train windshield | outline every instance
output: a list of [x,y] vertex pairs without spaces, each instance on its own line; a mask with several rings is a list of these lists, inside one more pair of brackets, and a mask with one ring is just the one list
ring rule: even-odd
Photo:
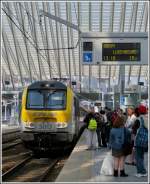
[[50,110],[59,109],[65,109],[66,105],[66,91],[62,90],[30,90],[28,91],[27,100],[27,109],[52,109]]

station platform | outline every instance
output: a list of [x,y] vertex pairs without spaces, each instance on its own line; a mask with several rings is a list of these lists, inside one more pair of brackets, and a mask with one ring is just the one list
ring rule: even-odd
[[[135,175],[136,173],[136,168],[135,166],[125,165],[125,169],[126,173],[130,176],[126,177],[121,177],[105,176],[100,174],[100,171],[103,160],[105,157],[108,151],[109,151],[108,148],[102,148],[94,150],[85,150],[87,149],[86,140],[86,129],[85,129],[78,142],[71,154],[67,162],[60,173],[55,182],[104,182],[108,182],[106,183],[113,182],[119,182],[123,183],[128,182],[142,182],[147,183],[148,181],[148,177],[137,178]],[[145,157],[145,161],[146,169],[148,169],[148,155],[146,152]]]

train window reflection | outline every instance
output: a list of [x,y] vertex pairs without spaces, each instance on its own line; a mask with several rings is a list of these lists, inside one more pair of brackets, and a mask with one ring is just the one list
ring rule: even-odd
[[64,109],[65,107],[65,103],[66,99],[65,101],[66,96],[64,91],[57,91],[57,92],[50,94],[49,93],[48,99],[48,103],[47,107],[49,108],[60,109]]
[[66,92],[64,91],[58,90],[60,91],[44,90],[30,90],[28,91],[27,104],[27,109],[64,109],[66,106]]
[[44,107],[44,98],[43,94],[39,91],[29,91],[28,95],[27,104],[27,108],[34,108],[38,109],[39,107],[39,109]]

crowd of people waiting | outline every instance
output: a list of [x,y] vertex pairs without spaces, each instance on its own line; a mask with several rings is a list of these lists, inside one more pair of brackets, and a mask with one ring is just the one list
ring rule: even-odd
[[136,108],[130,107],[126,110],[128,111],[124,113],[122,109],[118,109],[113,111],[105,106],[104,110],[100,110],[100,112],[94,112],[94,108],[88,113],[84,119],[86,125],[87,131],[87,138],[88,150],[94,149],[98,149],[102,147],[108,147],[111,151],[113,158],[114,168],[113,176],[116,177],[120,176],[125,177],[129,175],[125,173],[125,164],[133,165],[137,167],[137,172],[136,176],[139,177],[147,176],[147,172],[144,165],[144,153],[148,151],[148,129],[143,117],[146,112],[141,110],[140,108]]

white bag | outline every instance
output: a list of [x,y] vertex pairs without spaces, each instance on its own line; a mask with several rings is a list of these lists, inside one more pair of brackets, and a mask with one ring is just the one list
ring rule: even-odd
[[106,156],[103,161],[101,169],[100,174],[105,175],[111,175],[109,176],[113,175],[114,165],[114,159],[111,152],[108,152]]

